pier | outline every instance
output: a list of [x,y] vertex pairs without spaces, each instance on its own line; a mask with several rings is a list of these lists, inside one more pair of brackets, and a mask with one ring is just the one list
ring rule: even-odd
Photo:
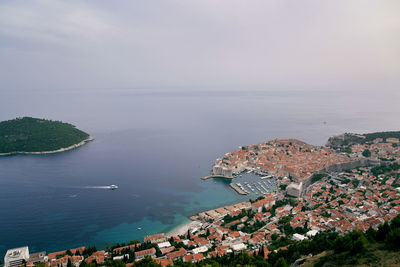
[[209,176],[205,176],[200,179],[205,180],[212,178],[218,178],[229,179],[233,179],[232,175],[231,177],[229,177],[221,175],[207,175]]
[[229,185],[238,193],[241,195],[246,195],[248,194],[237,185],[234,183],[230,183]]

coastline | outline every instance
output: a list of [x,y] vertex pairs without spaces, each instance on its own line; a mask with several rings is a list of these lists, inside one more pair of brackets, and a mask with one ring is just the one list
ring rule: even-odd
[[27,152],[19,151],[3,153],[0,153],[0,156],[6,156],[22,154],[23,155],[33,155],[52,154],[59,153],[71,150],[79,147],[84,145],[88,142],[92,141],[95,139],[91,136],[89,136],[89,137],[76,144],[70,146],[65,148],[61,148],[56,150],[49,151],[35,152]]
[[183,235],[185,235],[188,231],[198,227],[202,225],[202,222],[195,220],[187,219],[190,221],[176,227],[168,232],[167,235],[169,237]]

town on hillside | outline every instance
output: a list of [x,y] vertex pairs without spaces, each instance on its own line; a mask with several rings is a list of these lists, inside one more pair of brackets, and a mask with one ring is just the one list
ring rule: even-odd
[[[110,260],[119,261],[129,267],[144,259],[151,259],[162,266],[172,265],[182,262],[200,262],[205,259],[240,253],[256,254],[268,259],[270,253],[286,249],[290,245],[303,240],[311,240],[318,234],[332,230],[344,235],[354,230],[366,231],[376,229],[386,221],[390,221],[400,213],[400,143],[398,138],[377,138],[369,142],[348,144],[345,151],[335,151],[329,148],[314,147],[296,140],[275,140],[254,146],[242,147],[217,161],[218,166],[231,169],[237,175],[249,166],[266,174],[273,174],[278,181],[279,186],[276,191],[262,195],[256,199],[203,212],[190,217],[198,223],[187,229],[187,232],[169,236],[163,233],[146,236],[142,242],[133,241],[128,244],[121,244],[99,251],[92,247],[82,247],[47,254],[43,252],[30,254],[28,246],[8,250],[4,260],[5,267],[24,266],[66,267],[90,265],[94,263],[101,265]],[[328,167],[337,164],[345,164],[359,160],[372,164],[366,164],[347,169]],[[304,182],[304,188],[288,191],[290,183]]]

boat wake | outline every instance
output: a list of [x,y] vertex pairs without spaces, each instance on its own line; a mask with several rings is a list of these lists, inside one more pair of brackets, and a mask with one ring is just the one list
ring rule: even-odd
[[119,187],[115,185],[110,185],[108,186],[85,186],[81,188],[92,189],[106,189],[110,190],[111,188],[111,190],[116,189]]
[[110,189],[110,186],[83,186],[83,188],[92,189]]

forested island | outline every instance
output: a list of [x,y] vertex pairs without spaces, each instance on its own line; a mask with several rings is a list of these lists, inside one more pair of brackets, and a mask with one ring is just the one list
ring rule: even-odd
[[24,117],[0,122],[0,155],[23,154],[44,154],[62,152],[78,147],[94,139],[88,134],[78,129],[73,125],[59,121],[55,121],[28,117]]

